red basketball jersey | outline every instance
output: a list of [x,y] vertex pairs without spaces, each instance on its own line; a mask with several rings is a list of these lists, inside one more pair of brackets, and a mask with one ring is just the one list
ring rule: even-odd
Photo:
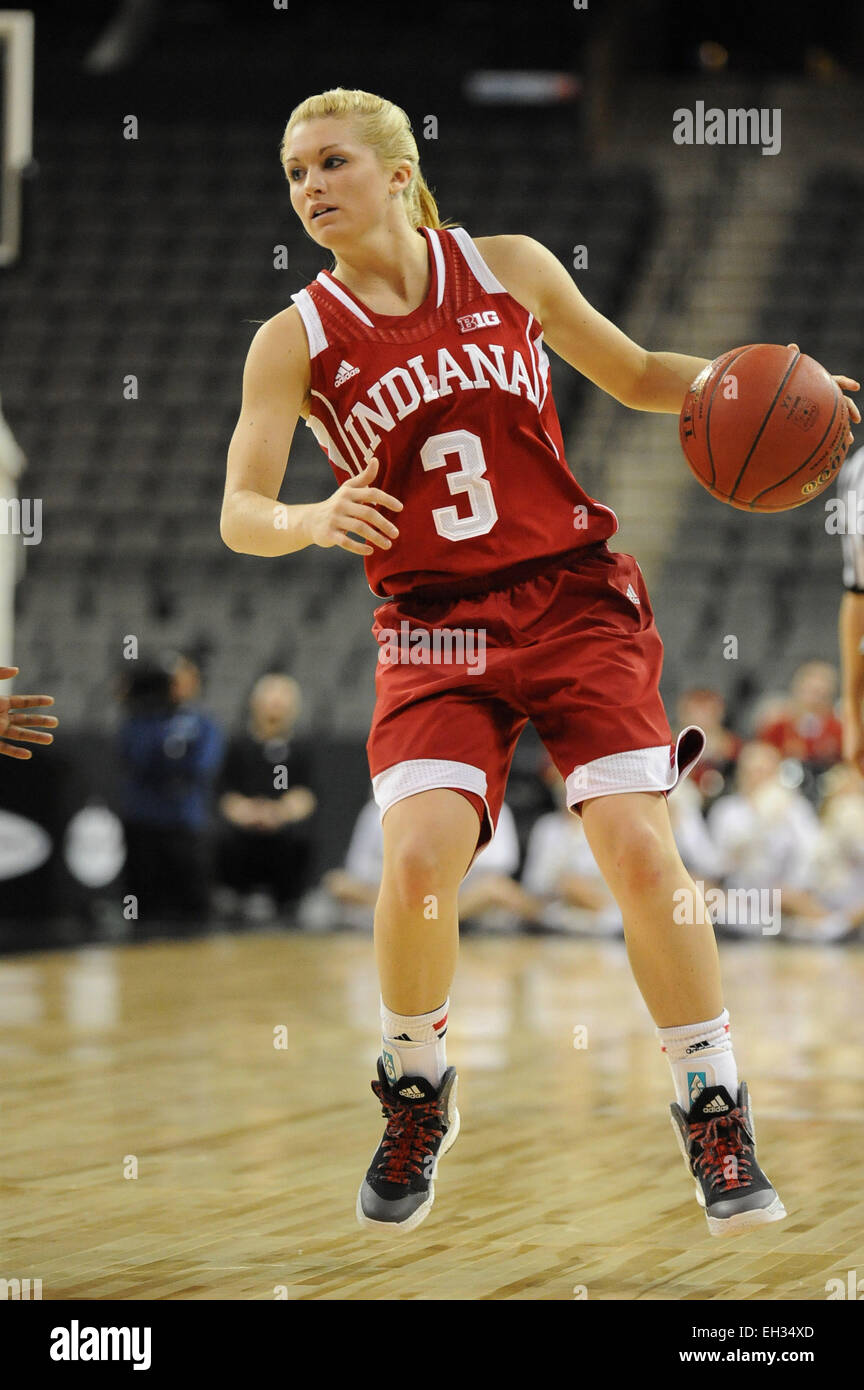
[[292,298],[305,322],[311,362],[311,404],[308,425],[326,453],[340,482],[359,472],[373,453],[380,460],[375,485],[404,502],[400,514],[382,510],[400,529],[389,551],[377,548],[365,560],[368,583],[377,597],[403,593],[416,586],[465,580],[605,540],[617,531],[617,517],[582,491],[567,466],[559,421],[550,390],[542,326],[494,277],[465,229],[421,229],[428,245],[431,277],[427,300],[408,316],[375,314],[327,270]]

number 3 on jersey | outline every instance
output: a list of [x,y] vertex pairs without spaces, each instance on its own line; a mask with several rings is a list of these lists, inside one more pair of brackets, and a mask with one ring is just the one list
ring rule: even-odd
[[466,493],[471,505],[471,514],[461,518],[455,506],[432,509],[435,528],[439,535],[451,541],[458,541],[488,533],[496,523],[498,515],[490,484],[485,477],[486,463],[480,438],[470,431],[459,429],[431,436],[419,451],[423,469],[429,470],[445,466],[447,454],[457,453],[462,467],[446,475],[451,495]]

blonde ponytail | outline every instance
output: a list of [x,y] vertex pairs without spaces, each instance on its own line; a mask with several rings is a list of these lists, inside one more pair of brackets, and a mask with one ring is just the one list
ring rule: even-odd
[[403,193],[409,224],[415,228],[425,226],[436,229],[460,225],[454,222],[441,220],[436,201],[421,172],[418,149],[407,112],[383,97],[357,89],[335,88],[305,99],[292,111],[284,132],[280,148],[280,160],[287,178],[286,160],[291,136],[299,122],[330,116],[352,119],[363,142],[375,151],[383,167],[388,170],[406,160],[412,165],[412,176]]
[[460,225],[449,220],[445,222],[441,221],[437,203],[418,166],[415,176],[408,190],[411,195],[408,213],[409,221],[413,227],[424,226],[436,229]]

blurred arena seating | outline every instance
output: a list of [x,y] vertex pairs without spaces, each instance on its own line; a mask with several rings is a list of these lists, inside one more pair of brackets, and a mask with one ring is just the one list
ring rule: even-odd
[[[666,646],[664,693],[673,695],[689,684],[710,685],[745,704],[764,690],[783,690],[795,668],[810,658],[837,662],[837,616],[841,587],[840,539],[827,531],[825,503],[836,494],[832,488],[816,502],[776,516],[754,516],[717,504],[708,493],[695,485],[689,491],[666,567],[654,589],[655,609]],[[749,341],[795,342],[831,370],[861,377],[861,315],[864,297],[864,174],[845,168],[816,169],[805,182],[796,215],[788,221],[788,235],[773,266],[767,298]],[[738,659],[725,659],[722,646],[727,635],[739,638]],[[859,429],[853,449],[861,444]]]

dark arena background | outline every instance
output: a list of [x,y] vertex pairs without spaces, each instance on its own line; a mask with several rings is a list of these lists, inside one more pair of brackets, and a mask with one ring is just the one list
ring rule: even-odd
[[[277,152],[288,114],[306,96],[338,85],[381,93],[407,110],[439,212],[476,236],[523,233],[549,246],[589,301],[643,348],[713,358],[742,343],[796,343],[833,373],[864,379],[864,16],[860,4],[494,3],[332,5],[229,0],[65,2],[0,13],[4,150],[0,258],[0,664],[21,670],[0,692],[53,695],[54,743],[0,761],[0,1293],[11,1299],[97,1303],[104,1301],[587,1301],[692,1305],[656,1351],[641,1334],[640,1367],[708,1347],[827,1357],[838,1336],[808,1304],[864,1297],[862,926],[864,922],[864,784],[850,748],[838,621],[845,595],[864,591],[851,537],[836,524],[838,489],[781,515],[752,515],[714,501],[685,464],[675,415],[628,410],[550,352],[550,375],[570,467],[584,489],[618,514],[612,548],[638,557],[665,647],[662,692],[673,731],[698,723],[708,734],[706,757],[668,803],[684,864],[720,905],[715,928],[741,1069],[755,1099],[761,1153],[790,1215],[727,1244],[709,1238],[667,1120],[672,1089],[650,1016],[631,978],[620,918],[536,734],[525,730],[508,784],[506,824],[466,885],[448,1050],[460,1073],[463,1130],[423,1229],[390,1246],[358,1229],[352,1205],[381,1123],[370,1089],[380,1037],[372,917],[381,857],[366,754],[378,652],[362,560],[337,547],[268,558],[232,552],[219,536],[226,454],[239,410],[244,361],[255,330],[333,261],[299,227]],[[299,420],[279,498],[291,504],[324,500],[337,484],[318,443]],[[703,138],[710,109],[754,111],[751,139]],[[810,1340],[761,1336],[784,1321],[816,1329]],[[696,1337],[720,1316],[738,1340]]]

